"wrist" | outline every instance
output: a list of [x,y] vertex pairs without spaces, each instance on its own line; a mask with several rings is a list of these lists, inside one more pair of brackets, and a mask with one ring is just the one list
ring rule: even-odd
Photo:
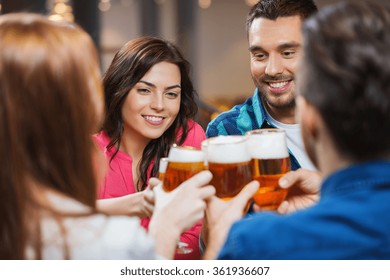
[[149,225],[149,233],[155,241],[155,248],[157,253],[162,256],[168,259],[173,259],[175,252],[176,246],[181,234],[181,230],[178,226],[171,222],[169,217],[162,215],[157,214],[153,215],[151,221]]
[[229,230],[222,226],[214,225],[209,228],[208,233],[208,240],[207,247],[204,254],[203,259],[216,259],[218,255],[218,254],[226,240],[228,232],[228,231]]

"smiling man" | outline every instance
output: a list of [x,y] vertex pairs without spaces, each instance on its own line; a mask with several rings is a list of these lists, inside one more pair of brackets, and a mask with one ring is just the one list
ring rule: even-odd
[[300,132],[300,127],[295,121],[295,75],[298,59],[301,54],[302,35],[301,30],[302,22],[317,11],[317,7],[312,0],[261,0],[252,7],[247,18],[247,31],[250,55],[250,66],[252,78],[256,87],[254,95],[241,104],[234,107],[229,111],[221,114],[209,124],[206,132],[207,138],[219,135],[241,135],[250,130],[262,128],[275,127],[285,129],[287,136],[288,147],[290,151],[291,166],[294,171],[300,167],[311,170],[315,169],[304,150]]

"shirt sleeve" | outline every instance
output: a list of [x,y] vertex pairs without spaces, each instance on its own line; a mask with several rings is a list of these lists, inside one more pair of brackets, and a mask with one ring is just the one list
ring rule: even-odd
[[218,135],[218,130],[216,128],[214,123],[212,122],[207,126],[206,133],[206,137],[209,138],[214,137]]
[[141,227],[137,218],[125,217],[110,217],[110,221],[107,225],[107,230],[103,237],[105,240],[110,253],[109,257],[112,259],[134,259],[138,260],[149,259],[161,259],[161,257],[155,254],[155,246],[154,241],[147,233],[144,228]]

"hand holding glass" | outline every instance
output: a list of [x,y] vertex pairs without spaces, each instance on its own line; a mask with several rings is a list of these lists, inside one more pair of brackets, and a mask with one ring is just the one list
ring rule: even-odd
[[[203,151],[190,147],[181,147],[173,145],[169,152],[168,158],[160,158],[159,178],[163,181],[163,190],[166,192],[170,192],[177,188],[179,185],[191,177],[204,169],[204,156]],[[193,250],[187,246],[189,244],[179,241],[178,240],[177,246],[176,253],[181,254],[187,254],[192,252]]]
[[246,145],[247,137],[243,136],[219,136],[208,139],[202,142],[202,149],[205,150],[206,160],[205,164],[213,175],[213,179],[211,180],[210,184],[214,186],[216,190],[216,196],[226,200],[230,199],[239,193],[244,186],[252,180],[251,158]]
[[164,158],[160,158],[159,170],[158,179],[163,182],[168,163],[168,157],[162,157]]
[[192,147],[184,147],[173,145],[169,151],[167,168],[164,176],[163,185],[163,189],[168,192],[172,191],[176,188],[182,183],[191,177],[204,169],[204,155],[203,151],[197,149]]

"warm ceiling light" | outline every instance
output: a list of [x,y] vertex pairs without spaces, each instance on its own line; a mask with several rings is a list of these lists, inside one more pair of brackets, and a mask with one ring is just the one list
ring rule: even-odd
[[103,12],[108,12],[106,11],[110,10],[111,6],[110,0],[101,0],[98,5],[99,10]]
[[253,6],[260,0],[245,0],[245,1],[248,6]]
[[74,17],[72,11],[72,7],[69,0],[51,0],[48,5],[48,9],[50,10],[49,15],[49,19],[55,21],[60,21],[65,20],[70,22],[74,21]]
[[200,8],[205,9],[209,8],[211,4],[211,0],[198,0],[198,4]]
[[64,3],[60,2],[62,3],[56,3],[54,6],[54,12],[57,14],[63,14],[67,12],[68,10],[68,6]]

